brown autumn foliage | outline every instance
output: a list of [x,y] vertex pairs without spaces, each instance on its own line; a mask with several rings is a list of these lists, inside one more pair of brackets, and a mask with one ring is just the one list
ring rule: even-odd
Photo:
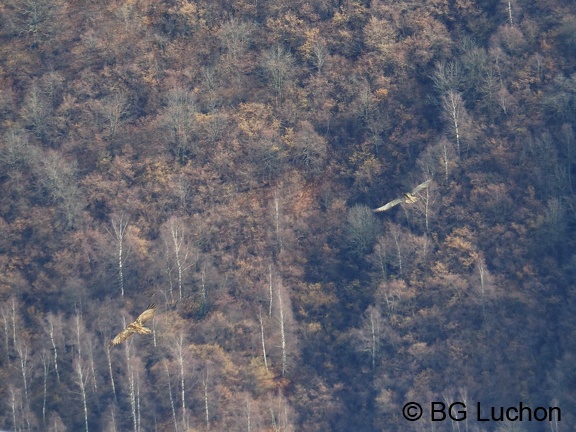
[[[575,425],[574,333],[576,190],[576,28],[572,2],[565,0],[522,2],[315,0],[291,3],[281,1],[137,0],[119,1],[7,0],[0,8],[0,429],[24,431],[58,430],[173,431],[209,430],[296,431],[337,430],[400,431],[442,427],[426,418],[414,423],[402,419],[402,404],[412,400],[427,406],[433,401],[562,407],[562,424]],[[127,345],[111,349],[107,344],[115,333],[152,301],[159,305],[151,335],[136,335]],[[374,209],[430,177],[434,181],[416,202],[373,215]],[[469,430],[492,431],[503,425],[468,420]],[[538,430],[539,425],[525,423],[525,430]]]

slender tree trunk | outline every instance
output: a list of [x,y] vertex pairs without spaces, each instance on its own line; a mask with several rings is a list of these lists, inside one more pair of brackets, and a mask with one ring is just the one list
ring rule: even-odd
[[16,337],[16,302],[14,298],[12,296],[11,303],[11,315],[13,339],[13,346],[15,347],[17,346]]
[[182,300],[182,282],[183,266],[180,255],[182,244],[182,234],[179,229],[177,221],[172,224],[171,229],[172,238],[174,246],[174,251],[178,272],[178,283],[179,299]]
[[126,342],[125,347],[127,367],[127,372],[129,384],[129,392],[131,411],[133,427],[134,432],[138,432],[137,413],[135,383],[134,371],[132,365],[132,360],[130,352],[130,344]]
[[251,410],[250,401],[247,397],[246,405],[246,409],[247,425],[247,432],[252,432],[251,415]]
[[263,355],[263,358],[265,366],[266,372],[268,372],[268,366],[266,349],[265,338],[263,322],[261,308],[259,311],[259,317],[261,332],[261,339]]
[[105,349],[107,358],[110,380],[112,391],[114,395],[114,398],[117,405],[117,395],[116,391],[114,378],[112,365],[110,351],[110,345],[106,343],[105,345]]
[[136,398],[137,422],[137,431],[141,431],[141,411],[140,384],[140,375],[138,370],[135,375]]
[[481,295],[482,315],[484,323],[486,322],[485,301],[485,271],[484,266],[482,262],[480,262],[479,265],[480,284],[481,288]]
[[182,333],[176,343],[177,355],[177,359],[179,367],[180,377],[181,405],[182,403],[182,422],[185,431],[188,427],[187,422],[186,403],[185,386],[184,354],[184,341]]
[[92,376],[92,389],[94,394],[98,394],[97,378],[96,369],[95,371],[94,353],[94,349],[92,345],[92,342],[89,338],[88,342],[89,356],[89,364]]
[[460,142],[459,119],[459,107],[453,98],[450,99],[450,100],[452,112],[452,120],[455,137],[457,146],[458,155],[460,155],[461,150]]
[[27,365],[28,355],[28,346],[23,341],[23,344],[18,344],[17,348],[17,352],[20,360],[21,372],[23,381],[24,391],[24,396],[25,408],[29,407],[28,381]]
[[[116,419],[114,409],[116,407],[112,406],[111,409],[111,415],[112,427],[112,431],[110,432],[117,432]],[[116,404],[117,406],[117,403]]]
[[206,371],[206,376],[204,380],[204,393],[205,413],[206,429],[210,431],[210,416],[209,412],[208,395],[208,368]]
[[156,325],[156,321],[155,317],[153,317],[151,325],[152,332],[153,344],[154,348],[157,348],[157,340]]
[[372,369],[374,372],[375,368],[376,360],[378,347],[379,331],[379,326],[378,317],[372,310],[370,313],[371,337],[371,351]]
[[461,157],[461,140],[460,125],[464,111],[463,101],[459,93],[450,89],[442,100],[445,118],[449,121],[455,138],[458,156]]
[[5,353],[8,364],[10,365],[9,343],[10,339],[9,334],[9,329],[8,318],[6,314],[4,309],[2,307],[2,314],[4,327],[5,343]]
[[54,316],[53,318],[50,314],[49,317],[49,334],[52,346],[53,353],[54,357],[54,365],[57,378],[57,381],[60,382],[60,376],[58,368],[58,349],[55,343],[54,334]]
[[400,236],[396,229],[392,231],[392,235],[395,243],[396,248],[397,262],[398,262],[399,274],[402,274],[403,270],[403,266],[402,253],[400,243]]
[[283,241],[281,233],[280,220],[280,205],[277,191],[275,191],[274,196],[274,218],[276,238],[278,249],[278,253],[281,253],[283,249]]
[[11,403],[12,419],[13,427],[15,431],[19,429],[17,423],[17,417],[16,396],[16,392],[13,385],[9,386],[10,399]]
[[77,338],[76,342],[77,346],[76,346],[78,357],[82,357],[82,340],[83,342],[82,333],[82,324],[80,312],[77,309],[75,317],[76,323],[76,334]]
[[448,181],[449,169],[449,165],[448,148],[448,144],[444,139],[443,148],[442,146],[443,154],[442,152],[444,166],[445,172],[445,179],[446,183]]
[[269,265],[269,316],[272,316],[273,296],[273,278],[272,265]]
[[43,374],[44,372],[43,381],[43,393],[42,416],[42,422],[44,430],[46,430],[46,414],[47,392],[47,385],[48,365],[48,361],[46,357],[45,353],[42,354],[43,366]]
[[201,272],[201,294],[202,300],[205,305],[206,302],[206,272],[204,267],[202,267]]
[[281,342],[282,358],[282,376],[284,376],[286,372],[287,357],[286,348],[286,335],[284,311],[284,307],[280,290],[278,290],[279,319],[280,323]]
[[167,376],[168,388],[170,403],[172,414],[175,431],[176,432],[178,432],[178,425],[177,421],[175,405],[172,393],[171,383],[171,379],[167,363],[165,361],[164,365],[165,367],[165,371]]
[[[180,300],[183,298],[183,285],[186,271],[190,266],[188,260],[190,257],[191,250],[188,246],[186,233],[179,218],[175,217],[171,217],[167,223],[167,236],[170,238],[165,240],[167,249],[169,248],[172,252],[174,256],[173,257],[177,271],[178,296]],[[169,267],[172,267],[173,263],[169,263]]]
[[124,240],[126,232],[128,225],[128,220],[122,213],[121,215],[112,219],[112,225],[116,242],[118,265],[118,272],[119,286],[122,299],[124,296],[124,283],[123,268],[125,260],[124,257]]
[[271,401],[269,407],[270,411],[273,429],[276,432],[280,431],[277,423],[276,415],[273,408]]
[[76,360],[75,368],[77,373],[77,381],[80,388],[81,392],[83,407],[85,426],[85,431],[89,432],[88,417],[87,399],[86,390],[86,384],[87,380],[84,375],[82,367],[82,360],[80,356]]

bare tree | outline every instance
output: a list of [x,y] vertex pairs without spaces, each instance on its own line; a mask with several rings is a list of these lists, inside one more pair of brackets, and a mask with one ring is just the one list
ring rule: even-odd
[[[278,190],[275,190],[274,193],[273,209],[274,227],[275,231],[276,243],[278,254],[281,254],[283,250],[283,246],[282,227],[281,223],[282,217],[282,212]],[[271,309],[271,302],[270,307]]]
[[39,165],[39,162],[42,158],[42,153],[38,147],[30,144],[27,132],[23,130],[13,129],[8,129],[4,135],[0,147],[0,166],[8,170],[17,170],[30,169]]
[[140,367],[139,359],[131,352],[132,342],[125,343],[125,352],[127,369],[127,376],[129,387],[129,396],[133,428],[134,432],[140,432],[140,381],[139,377],[140,373]]
[[168,362],[164,360],[164,365],[167,381],[168,390],[171,409],[174,426],[175,432],[178,432],[178,424],[176,415],[176,411],[174,399],[172,392],[172,388],[170,372],[168,366]]
[[269,301],[268,316],[272,316],[273,303],[274,293],[274,280],[272,266],[273,265],[269,264],[268,271],[268,287]]
[[246,419],[247,425],[246,423],[247,432],[252,432],[252,424],[251,405],[250,401],[251,402],[249,398],[247,398],[246,403],[246,407],[245,411],[246,415]]
[[281,103],[285,89],[292,77],[294,68],[294,61],[291,54],[285,50],[282,46],[278,45],[266,52],[263,57],[263,66],[268,76],[276,97],[275,99],[277,107]]
[[515,25],[513,24],[512,7],[512,2],[511,0],[507,0],[508,12],[508,22],[510,26],[511,26]]
[[183,162],[196,151],[193,139],[193,135],[195,122],[195,114],[197,110],[195,99],[192,92],[180,87],[176,87],[168,91],[166,98],[166,106],[159,117],[160,127],[167,132],[167,139],[170,152],[182,162]]
[[442,164],[444,168],[445,181],[448,181],[448,177],[452,167],[455,165],[455,161],[456,157],[455,153],[453,150],[453,146],[446,139],[442,139],[439,144],[441,151],[441,158]]
[[354,255],[361,257],[370,252],[375,242],[378,235],[381,231],[380,222],[369,207],[361,205],[356,205],[349,210],[348,215],[345,233],[346,244]]
[[118,430],[116,420],[115,406],[114,404],[110,404],[107,410],[105,417],[107,420],[105,424],[105,430],[109,432],[118,432]]
[[286,326],[285,307],[283,303],[282,296],[279,289],[278,294],[278,312],[279,316],[278,318],[280,326],[281,345],[282,353],[282,376],[284,376],[286,372],[287,368],[287,358],[286,335]]
[[43,369],[43,388],[42,411],[42,424],[44,429],[47,429],[46,416],[46,410],[48,389],[47,380],[48,382],[48,377],[49,361],[48,356],[46,350],[42,350],[42,352],[40,356],[42,361]]
[[53,201],[57,202],[59,211],[65,219],[67,227],[73,227],[85,206],[85,201],[82,192],[78,186],[77,177],[77,167],[75,161],[70,162],[62,158],[55,152],[50,152],[43,158],[42,169],[42,182],[49,192]]
[[208,387],[208,367],[206,367],[206,369],[205,378],[203,379],[204,395],[205,416],[206,430],[210,430],[210,413],[209,408]]
[[259,310],[259,319],[260,325],[261,335],[262,353],[266,372],[268,372],[268,365],[266,349],[264,327],[261,308]]
[[111,221],[113,232],[111,233],[114,237],[116,249],[118,268],[118,280],[122,299],[124,296],[124,275],[123,271],[126,258],[126,252],[124,249],[124,243],[129,220],[122,212],[121,214],[112,216]]
[[250,41],[250,37],[252,30],[252,26],[249,24],[233,18],[221,26],[219,34],[221,43],[226,49],[228,55],[233,62],[237,61],[240,55],[244,52]]
[[127,95],[121,91],[117,91],[96,102],[95,101],[96,110],[103,120],[105,125],[108,137],[113,138],[117,133],[119,128],[125,121],[130,112],[130,106]]
[[10,398],[10,404],[12,416],[12,426],[15,431],[21,431],[20,424],[17,420],[23,419],[22,412],[22,399],[21,392],[15,388],[13,384],[8,384],[8,391]]
[[440,201],[438,195],[439,195],[436,183],[432,182],[429,186],[418,194],[418,200],[410,206],[403,207],[406,213],[412,221],[416,222],[419,226],[423,225],[426,233],[430,233],[430,226],[432,221],[436,216],[440,206]]
[[312,47],[312,62],[317,71],[318,74],[321,74],[324,66],[328,58],[329,52],[327,48],[326,43],[322,40],[314,40]]
[[299,125],[298,129],[291,138],[290,149],[290,153],[293,163],[298,167],[303,170],[306,176],[313,177],[319,175],[323,172],[327,155],[327,141],[315,131],[313,126],[307,121],[303,121]]
[[113,371],[112,364],[110,349],[110,344],[106,343],[104,344],[105,348],[105,351],[107,359],[108,369],[110,380],[111,387],[114,397],[114,398],[117,403],[117,395],[116,388]]
[[[169,287],[173,286],[171,274],[174,267],[175,267],[177,274],[178,301],[183,298],[183,289],[184,279],[188,270],[197,262],[198,257],[198,253],[191,244],[189,236],[181,220],[177,217],[173,216],[166,223],[163,228],[163,235],[166,252],[166,260],[173,261],[168,263],[168,267]],[[173,301],[174,298],[171,287],[170,292]]]
[[89,334],[86,340],[88,355],[88,365],[91,375],[92,390],[94,394],[98,394],[98,384],[97,379],[99,375],[96,370],[96,362],[94,361],[95,353],[94,348],[95,350],[93,338]]
[[392,265],[397,268],[398,274],[402,275],[406,269],[406,265],[408,261],[409,246],[408,235],[399,225],[392,223],[387,223],[386,227],[387,229],[387,233],[386,238],[391,245],[390,249],[394,252],[390,256],[395,258],[390,261]]
[[[20,371],[22,376],[24,395],[24,409],[26,413],[29,409],[30,402],[29,393],[29,359],[28,357],[29,353],[29,349],[28,344],[24,339],[20,339],[16,345],[16,352],[17,352],[20,364]],[[28,418],[26,422],[29,422]]]
[[187,376],[186,368],[188,364],[188,351],[183,333],[180,332],[171,345],[170,348],[178,366],[179,376],[179,382],[181,406],[181,413],[183,430],[188,430],[188,420],[186,400],[186,374]]
[[74,359],[74,369],[76,373],[76,382],[80,389],[80,393],[82,397],[82,403],[84,416],[85,430],[87,432],[89,431],[88,420],[88,416],[87,393],[86,384],[87,386],[88,377],[85,372],[86,366],[85,368],[84,362],[80,354]]
[[461,156],[461,148],[463,124],[467,119],[467,115],[461,95],[457,91],[449,90],[442,98],[442,105],[444,118],[447,120],[452,131],[456,144],[458,156]]
[[372,255],[370,255],[369,260],[377,270],[380,274],[381,281],[388,281],[388,260],[389,262],[390,249],[384,237],[383,236],[379,236],[374,246],[374,250]]
[[59,19],[59,4],[53,0],[22,0],[20,1],[14,1],[18,14],[18,24],[20,29],[20,33],[25,34],[29,37],[32,42],[32,47],[36,48],[40,46],[42,42],[48,40],[54,36],[58,27],[58,24],[62,24]]
[[276,398],[270,398],[269,407],[270,414],[271,416],[272,430],[276,432],[294,432],[294,427],[291,420],[293,414],[292,409],[289,404],[288,400],[279,392]]
[[22,109],[22,115],[26,122],[27,127],[34,131],[35,135],[42,139],[48,131],[51,115],[51,109],[50,102],[37,83],[35,81],[30,88],[26,97]]
[[484,259],[481,255],[476,260],[475,271],[478,277],[478,283],[474,284],[477,288],[477,291],[479,295],[482,311],[482,317],[485,324],[486,324],[487,320],[486,306],[489,302],[494,293],[494,282],[493,278],[487,267]]
[[564,202],[557,198],[553,198],[548,201],[547,206],[543,213],[539,218],[539,225],[537,231],[536,241],[537,241],[536,247],[541,248],[545,251],[553,251],[557,253],[563,253],[566,247],[566,238],[568,230],[568,219]]
[[47,429],[46,428],[47,432],[65,432],[68,430],[67,429],[59,414],[55,412],[52,412],[50,416],[49,423],[49,425]]
[[430,146],[421,154],[418,160],[419,165],[425,173],[427,178],[433,178],[437,174],[441,174],[447,183],[450,174],[456,165],[458,161],[454,145],[443,136],[442,136],[437,143]]
[[382,317],[378,308],[374,306],[369,306],[363,315],[362,320],[361,328],[354,333],[354,344],[359,351],[368,352],[371,360],[371,367],[373,371],[375,370],[377,357],[379,352],[382,327]]
[[54,368],[58,382],[60,381],[60,375],[58,365],[58,359],[59,345],[61,348],[63,341],[63,330],[62,315],[55,315],[52,313],[48,313],[46,317],[45,330],[48,333],[51,344],[51,348],[53,356]]
[[10,344],[13,350],[15,350],[17,346],[17,327],[19,327],[19,314],[17,314],[17,301],[15,297],[11,297],[0,306],[0,313],[2,316],[5,338],[5,350],[8,362],[10,362]]
[[288,371],[289,365],[289,355],[294,352],[295,346],[294,327],[295,323],[294,321],[290,297],[288,290],[282,283],[280,280],[276,284],[276,295],[277,299],[276,318],[278,324],[279,336],[279,343],[281,362],[281,375],[285,376]]
[[439,94],[444,95],[450,92],[455,92],[461,88],[464,78],[464,74],[460,62],[455,61],[446,62],[442,61],[435,64],[434,71],[431,77],[435,88]]

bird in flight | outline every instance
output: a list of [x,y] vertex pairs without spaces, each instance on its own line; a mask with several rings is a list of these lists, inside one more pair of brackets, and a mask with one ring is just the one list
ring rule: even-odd
[[131,323],[124,329],[113,339],[110,342],[111,345],[118,345],[120,344],[136,333],[143,334],[150,334],[151,330],[143,325],[147,321],[153,318],[156,310],[156,305],[153,303],[151,303],[144,312],[141,313],[135,321]]
[[407,192],[402,195],[402,197],[395,199],[380,207],[373,210],[375,212],[381,212],[386,211],[395,206],[402,203],[411,204],[416,202],[417,198],[416,194],[420,191],[428,187],[431,182],[431,179],[429,179],[415,187],[411,192]]

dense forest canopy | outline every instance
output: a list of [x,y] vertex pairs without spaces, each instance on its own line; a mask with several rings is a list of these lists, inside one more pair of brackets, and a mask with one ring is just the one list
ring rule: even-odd
[[[439,431],[563,431],[576,426],[575,253],[576,204],[576,10],[572,0],[425,0],[419,1],[349,0],[264,1],[172,0],[4,0],[0,10],[0,428],[16,431]],[[455,421],[433,422],[427,413],[416,423],[402,418],[405,403],[437,401],[502,406],[561,407],[561,421]],[[115,347],[109,341],[152,302],[158,306],[148,334],[137,334]],[[413,199],[379,214],[372,211],[429,179],[433,181]]]

